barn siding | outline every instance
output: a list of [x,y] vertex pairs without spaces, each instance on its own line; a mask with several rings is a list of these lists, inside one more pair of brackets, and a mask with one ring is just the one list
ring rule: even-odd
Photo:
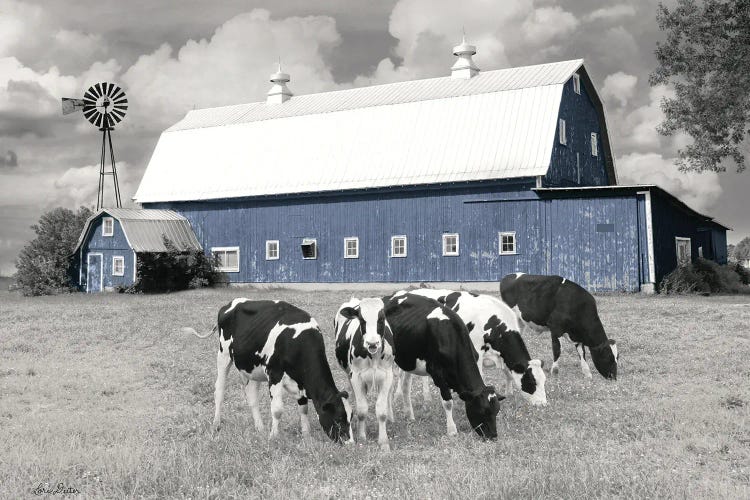
[[636,291],[640,290],[639,230],[638,209],[636,196],[624,196],[556,199],[549,200],[549,238],[551,246],[551,256],[549,274],[556,274],[575,281],[591,291]]
[[702,245],[705,258],[713,260],[721,264],[726,264],[726,231],[712,222],[707,220],[684,208],[671,198],[659,193],[652,191],[652,202],[656,280],[657,285],[670,272],[677,267],[677,259],[675,237],[686,237],[691,239],[691,256],[694,261],[698,256],[698,247]]
[[[572,78],[564,85],[558,117],[566,121],[567,145],[562,145],[559,141],[559,119],[555,133],[551,159],[549,169],[543,180],[543,187],[588,186],[601,186],[610,184],[606,171],[604,158],[605,150],[602,140],[602,128],[600,124],[600,116],[588,93],[582,76],[581,81],[581,94],[576,94],[573,89],[573,82]],[[590,133],[596,132],[598,136],[598,157],[591,156]],[[576,161],[576,152],[579,153],[581,176],[581,181],[579,185]]]
[[[87,270],[87,254],[92,253],[101,253],[103,257],[103,285],[107,290],[119,286],[129,286],[133,284],[133,272],[135,265],[135,256],[128,243],[119,221],[115,218],[113,236],[109,237],[102,236],[102,219],[107,214],[103,214],[93,221],[82,246],[81,279],[81,289],[86,290]],[[123,256],[125,264],[124,276],[112,276],[112,260],[114,256]]]

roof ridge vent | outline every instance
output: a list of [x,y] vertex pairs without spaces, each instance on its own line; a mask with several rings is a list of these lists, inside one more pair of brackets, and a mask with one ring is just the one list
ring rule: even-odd
[[293,95],[286,85],[290,80],[289,74],[282,72],[280,59],[279,61],[277,71],[270,76],[270,81],[273,85],[267,95],[267,104],[280,104],[285,102],[290,99]]
[[451,68],[451,78],[456,79],[469,79],[477,75],[480,70],[473,61],[472,56],[476,54],[476,47],[467,43],[464,34],[462,38],[462,43],[453,48],[453,54],[458,57],[458,59]]

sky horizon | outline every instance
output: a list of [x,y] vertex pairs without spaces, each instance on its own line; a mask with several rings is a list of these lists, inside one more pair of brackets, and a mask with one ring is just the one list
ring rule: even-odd
[[686,136],[662,137],[655,131],[663,116],[659,104],[670,88],[648,86],[648,75],[656,66],[654,49],[663,36],[656,23],[656,5],[649,0],[629,1],[487,0],[391,0],[251,1],[231,0],[209,5],[199,0],[146,1],[82,0],[63,2],[0,0],[0,277],[14,274],[17,252],[35,236],[31,229],[43,212],[58,206],[72,208],[96,205],[101,134],[79,114],[61,115],[60,97],[80,98],[88,87],[101,80],[118,84],[127,92],[130,108],[113,134],[123,206],[129,206],[161,132],[184,117],[190,109],[263,101],[271,84],[268,80],[280,57],[284,71],[291,75],[289,86],[294,95],[449,75],[453,62],[452,47],[461,41],[462,31],[477,50],[475,61],[482,71],[582,58],[604,105],[620,184],[658,184],[694,209],[734,229],[727,233],[730,244],[750,235],[750,220],[745,193],[750,189],[750,173],[737,173],[731,163],[723,173],[682,173],[674,166],[677,150],[690,142]]

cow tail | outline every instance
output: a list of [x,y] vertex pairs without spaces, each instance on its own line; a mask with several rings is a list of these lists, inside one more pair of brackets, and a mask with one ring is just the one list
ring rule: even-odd
[[183,333],[192,334],[199,338],[203,339],[207,338],[212,335],[217,331],[218,325],[214,325],[214,326],[210,332],[206,334],[202,335],[198,333],[195,329],[187,327],[184,327],[181,329]]

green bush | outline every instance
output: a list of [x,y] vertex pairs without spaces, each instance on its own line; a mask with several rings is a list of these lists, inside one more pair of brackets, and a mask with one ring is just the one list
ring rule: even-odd
[[150,253],[141,253],[138,257],[135,284],[123,291],[131,293],[165,292],[212,286],[217,283],[224,281],[224,274],[218,271],[215,263],[201,251],[182,251],[177,249],[172,241],[164,236],[164,243],[168,252]]
[[744,280],[750,276],[740,274],[735,265],[720,265],[710,260],[700,258],[690,264],[679,267],[664,277],[660,285],[660,292],[667,294],[712,293],[750,293],[750,289]]
[[86,221],[93,213],[89,208],[80,207],[77,212],[60,207],[43,214],[38,223],[32,227],[37,236],[21,250],[16,262],[17,271],[14,277],[16,283],[22,294],[29,296],[44,295],[72,291],[75,278],[75,272],[71,256]]

